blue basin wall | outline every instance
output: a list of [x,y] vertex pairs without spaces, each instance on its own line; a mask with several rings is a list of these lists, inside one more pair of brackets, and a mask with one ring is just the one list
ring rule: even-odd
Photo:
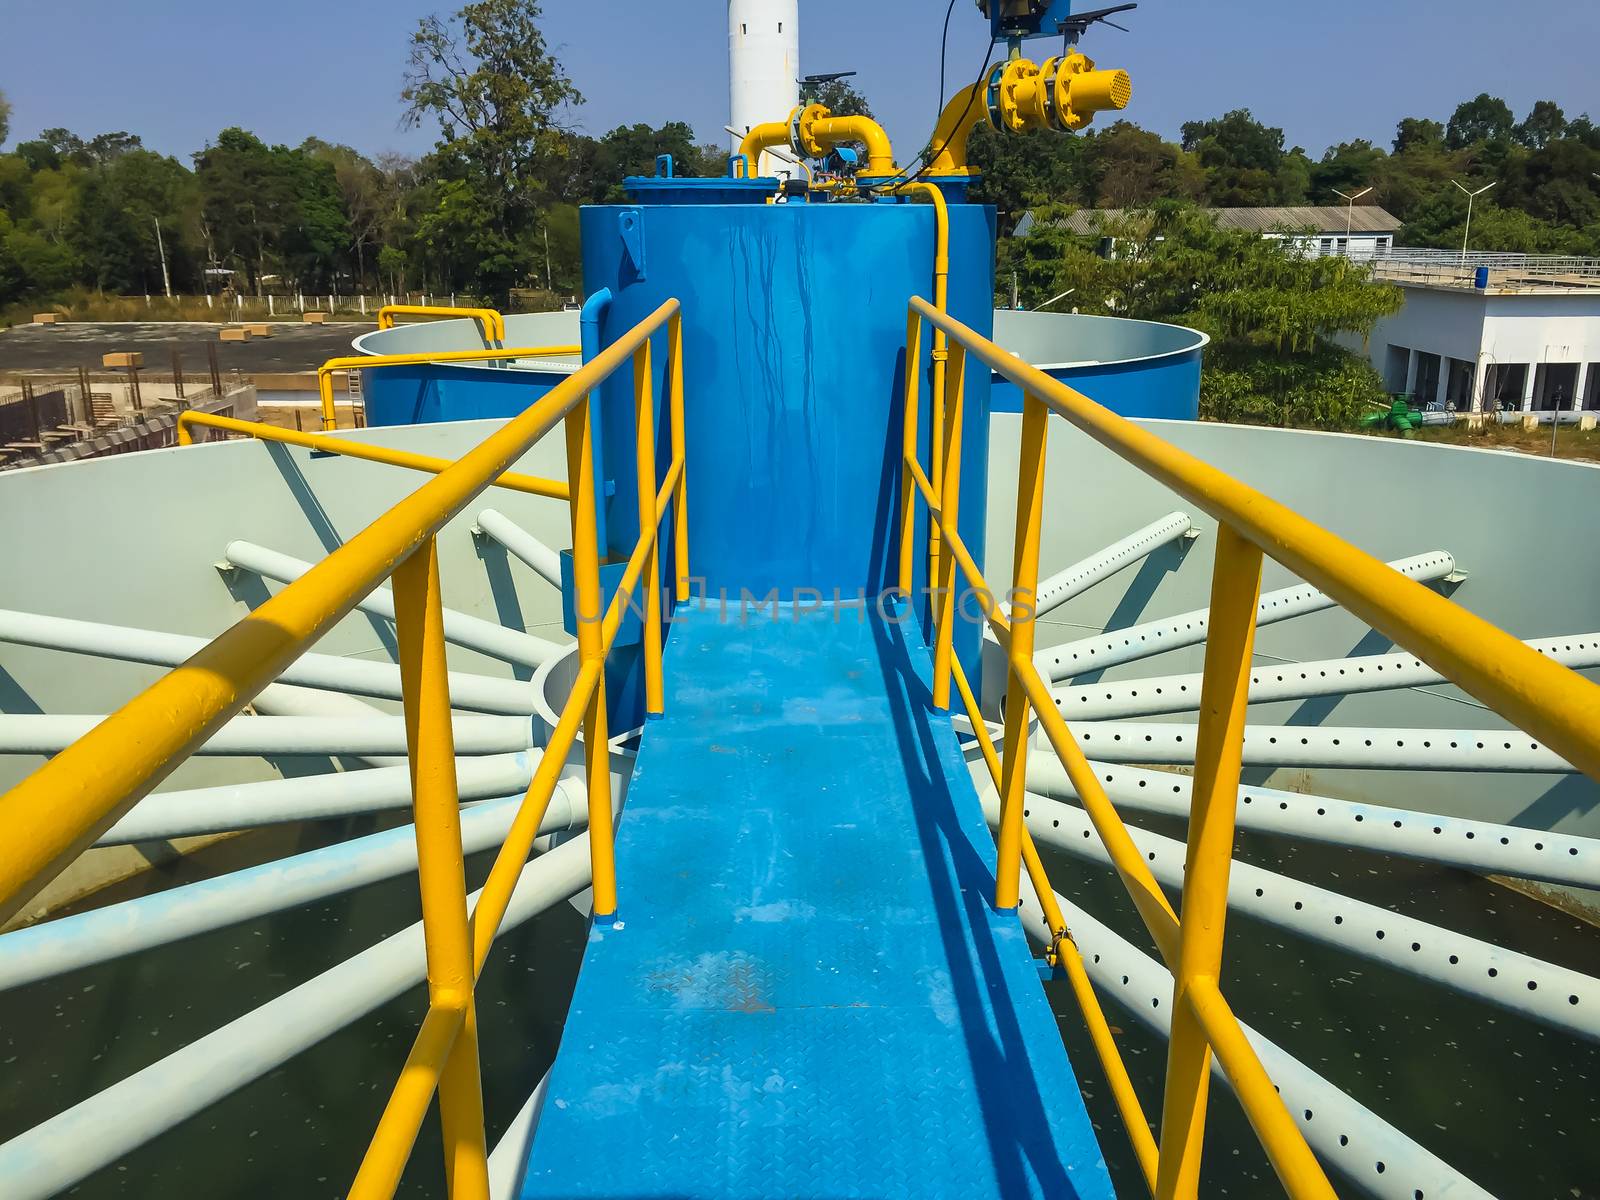
[[[1209,340],[1205,334],[1184,327],[1155,322],[1085,315],[996,310],[994,341],[1031,364],[1125,417],[1197,420],[1202,352]],[[996,375],[991,395],[991,411],[1020,413],[1023,399],[1017,386]]]
[[[562,358],[518,360],[513,366],[429,364],[361,371],[361,385],[368,424],[376,427],[515,416],[536,401],[574,371],[579,361],[575,355]],[[479,326],[468,318],[403,325],[367,333],[354,341],[355,352],[375,355],[483,349]],[[507,346],[515,348],[579,344],[577,311],[506,315]]]

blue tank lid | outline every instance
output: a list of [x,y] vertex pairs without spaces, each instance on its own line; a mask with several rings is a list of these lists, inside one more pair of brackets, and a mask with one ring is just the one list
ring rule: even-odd
[[730,158],[730,175],[718,177],[678,177],[674,174],[672,156],[662,155],[656,159],[656,174],[652,176],[627,176],[623,182],[625,192],[633,201],[655,204],[742,204],[763,203],[778,192],[782,182],[774,177],[747,177],[733,174],[746,161],[738,156]]

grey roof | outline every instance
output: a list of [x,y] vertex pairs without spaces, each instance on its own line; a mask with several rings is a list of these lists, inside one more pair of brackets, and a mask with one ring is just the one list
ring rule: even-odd
[[[1340,206],[1285,206],[1202,209],[1224,229],[1249,232],[1266,233],[1285,228],[1296,230],[1308,229],[1320,234],[1344,234],[1348,223],[1352,233],[1391,234],[1400,231],[1402,222],[1379,206],[1356,206],[1352,211]],[[1077,234],[1093,234],[1101,232],[1106,223],[1122,219],[1126,209],[1080,209],[1071,214],[1062,224],[1068,231]]]

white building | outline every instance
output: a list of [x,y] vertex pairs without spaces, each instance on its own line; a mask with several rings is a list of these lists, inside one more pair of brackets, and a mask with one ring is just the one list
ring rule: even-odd
[[1415,406],[1474,412],[1504,409],[1539,412],[1600,408],[1600,260],[1421,251],[1401,249],[1377,261],[1374,277],[1402,286],[1406,304],[1396,315],[1380,320],[1364,350],[1391,392],[1411,397]]
[[[1336,255],[1365,260],[1389,253],[1402,223],[1379,206],[1282,206],[1262,207],[1207,208],[1202,211],[1224,230],[1258,233],[1262,238],[1285,241],[1303,253],[1311,255]],[[1065,218],[1062,227],[1072,234],[1102,237],[1102,254],[1107,257],[1115,257],[1115,230],[1127,219],[1128,209],[1079,209]],[[1025,236],[1034,221],[1030,212],[1019,221],[1014,236]]]

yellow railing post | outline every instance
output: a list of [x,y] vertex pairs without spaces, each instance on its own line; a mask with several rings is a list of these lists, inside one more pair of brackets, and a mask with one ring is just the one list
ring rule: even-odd
[[[921,318],[913,311],[908,311],[905,362],[905,375],[900,504],[900,538],[897,582],[899,591],[911,606],[914,576],[916,489],[908,464],[918,458],[919,423]],[[937,527],[930,519],[930,528]]]
[[[944,331],[935,324],[931,350],[932,372],[930,384],[930,448],[929,469],[934,492],[943,504],[944,441],[946,430],[945,410],[947,401],[948,360],[950,356]],[[936,624],[942,598],[938,593],[943,535],[938,522],[930,522],[928,542],[928,576],[930,591],[930,612]],[[958,344],[957,352],[965,352]]]
[[683,368],[683,337],[681,313],[675,313],[669,323],[669,364],[671,373],[670,410],[672,457],[683,461],[675,487],[672,503],[674,522],[674,598],[677,603],[686,603],[690,598],[689,585],[688,524],[686,489],[687,471]]
[[1197,1196],[1210,1074],[1211,1045],[1190,1002],[1190,986],[1195,980],[1217,981],[1220,972],[1240,770],[1263,552],[1224,523],[1219,525],[1201,695],[1183,892],[1180,910],[1179,943],[1161,1127],[1157,1196],[1162,1200]]
[[1007,672],[1000,821],[997,843],[996,909],[1011,909],[1019,905],[1022,846],[1025,834],[1023,811],[1029,716],[1028,694],[1013,672],[1033,669],[1034,618],[1044,487],[1048,409],[1031,393],[1024,396],[1014,542],[1009,648],[1011,667]]
[[423,915],[430,1007],[463,1013],[463,1020],[439,1079],[440,1109],[449,1197],[486,1200],[489,1189],[473,995],[475,975],[468,917],[436,540],[431,536],[394,571],[393,584],[418,855],[418,873]]
[[598,663],[602,671],[588,703],[583,725],[592,872],[593,913],[596,920],[609,921],[616,913],[614,831],[611,807],[607,717],[602,624],[605,613],[600,584],[595,505],[596,497],[589,403],[575,405],[566,416],[566,448],[568,461],[571,516],[575,628],[581,664]]
[[647,715],[661,715],[664,706],[662,673],[661,596],[659,561],[659,535],[656,499],[656,464],[651,343],[647,338],[634,352],[633,364],[635,412],[638,519],[640,536],[649,538],[649,548],[641,585],[644,593],[641,607],[643,659]]
[[[960,464],[964,399],[965,348],[958,344],[950,353],[943,410],[942,469],[939,477],[933,481],[941,512],[952,530],[958,528],[960,489]],[[941,538],[938,555],[939,566],[935,596],[938,601],[933,683],[933,703],[937,709],[949,709],[951,681],[950,665],[957,600],[955,555]]]

